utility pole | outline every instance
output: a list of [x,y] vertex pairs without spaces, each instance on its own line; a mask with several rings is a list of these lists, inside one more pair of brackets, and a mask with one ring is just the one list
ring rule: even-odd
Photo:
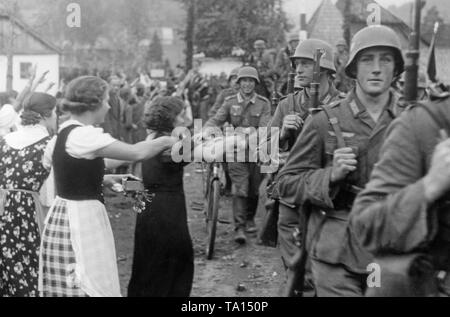
[[14,24],[12,19],[10,15],[9,18],[9,26],[8,30],[9,36],[6,37],[7,62],[7,75],[6,90],[9,92],[13,90],[13,65],[14,43]]
[[19,11],[19,7],[17,1],[12,0],[10,1],[3,1],[3,10],[6,14],[7,20],[9,23],[9,27],[6,27],[5,33],[5,38],[7,61],[7,68],[6,89],[8,92],[13,90],[13,61],[15,42],[15,36],[16,38],[14,23],[14,16],[18,15]]
[[196,0],[187,0],[187,14],[186,37],[186,69],[187,71],[192,69],[193,63],[195,36],[196,12]]

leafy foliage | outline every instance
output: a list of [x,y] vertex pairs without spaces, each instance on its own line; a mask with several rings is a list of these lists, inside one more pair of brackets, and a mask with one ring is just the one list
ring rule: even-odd
[[148,54],[149,60],[153,62],[162,62],[163,56],[163,48],[161,44],[160,38],[158,36],[156,32],[153,35],[152,41],[149,47]]
[[[230,56],[234,47],[238,47],[247,51],[251,51],[255,40],[260,39],[265,39],[270,47],[274,47],[284,43],[284,34],[289,28],[286,16],[282,9],[282,0],[200,0],[196,2],[195,45],[197,48],[197,52],[204,52],[207,56],[216,57]],[[190,0],[180,0],[188,5]]]

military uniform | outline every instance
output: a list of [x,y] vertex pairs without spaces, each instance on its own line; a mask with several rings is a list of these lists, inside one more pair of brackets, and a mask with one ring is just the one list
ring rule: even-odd
[[[247,221],[253,220],[256,212],[258,201],[258,191],[261,180],[261,175],[257,163],[242,163],[234,162],[228,164],[230,176],[232,180],[233,207],[236,229],[244,229]],[[255,94],[247,103],[240,93],[227,98],[221,108],[217,111],[216,115],[207,122],[206,127],[220,127],[226,122],[231,123],[235,128],[240,127],[246,128],[251,127],[257,128],[262,127],[267,127],[271,118],[271,106],[269,100],[257,94]]]
[[248,64],[253,67],[258,71],[259,76],[261,80],[258,84],[255,89],[258,94],[267,98],[270,98],[271,93],[269,90],[270,87],[267,87],[266,81],[273,83],[273,79],[271,77],[274,73],[274,60],[272,54],[266,51],[260,55],[256,53],[251,54],[249,59]]
[[[366,268],[371,258],[359,245],[347,228],[348,216],[357,190],[364,187],[377,160],[380,148],[384,140],[384,132],[402,109],[397,104],[397,98],[390,92],[390,100],[376,124],[352,90],[346,98],[324,107],[333,119],[329,120],[327,113],[323,111],[309,118],[306,123],[301,134],[292,150],[286,165],[280,173],[278,181],[278,190],[281,202],[293,206],[300,207],[303,213],[307,207],[311,211],[306,246],[312,261],[312,268],[317,294],[321,296],[361,296],[365,285]],[[330,120],[339,126],[347,147],[352,147],[357,154],[357,170],[349,175],[346,180],[330,186],[334,152],[338,147],[338,138]]]
[[[286,96],[281,99],[279,104],[270,123],[271,128],[277,127],[281,130],[283,125],[283,121],[286,116],[293,113],[289,113],[291,108],[293,109],[294,113],[299,115],[305,121],[310,113],[310,97],[306,91],[302,90],[296,92],[292,101],[291,101],[289,96]],[[322,97],[320,101],[320,105],[325,105],[330,103],[340,98],[344,98],[346,96],[340,92],[332,85],[327,93]],[[280,147],[284,150],[289,151],[293,144],[289,147],[286,141],[280,143]],[[295,139],[297,138],[301,131],[301,130],[295,132]],[[293,105],[289,104],[293,101]]]
[[213,106],[211,108],[208,114],[209,118],[214,117],[217,112],[222,106],[226,99],[231,96],[235,96],[238,92],[238,90],[234,88],[228,88],[223,90],[222,90],[217,97],[215,102]]
[[[278,235],[278,240],[282,257],[285,263],[294,256],[298,248],[295,243],[294,233],[299,226],[299,218],[297,208],[291,208],[285,205],[280,205],[279,208]],[[305,121],[310,114],[310,97],[308,96],[306,91],[300,91],[294,94],[294,98],[289,101],[289,97],[286,97],[280,101],[280,103],[270,124],[271,128],[276,127],[282,129],[284,119],[289,113],[290,109],[292,109]],[[324,95],[320,101],[320,105],[328,104],[344,97],[345,95],[336,90],[334,86],[330,86],[329,91]],[[289,144],[289,140],[280,141],[280,149],[284,152],[289,152],[294,144],[295,143]],[[301,132],[301,128],[293,133],[293,141],[296,141]],[[289,103],[293,101],[294,103],[293,107]],[[274,196],[277,196],[276,191]]]
[[[389,128],[380,160],[375,167],[370,181],[363,192],[357,198],[350,216],[351,229],[366,250],[375,255],[384,254],[392,254],[407,255],[416,252],[421,252],[431,257],[435,272],[434,277],[441,277],[437,282],[440,286],[441,295],[450,296],[450,215],[447,202],[450,201],[449,192],[437,203],[430,207],[426,202],[424,183],[423,179],[430,169],[432,157],[439,138],[439,130],[445,128],[450,134],[450,98],[446,97],[432,102],[428,102],[428,108],[438,108],[441,114],[439,118],[447,125],[441,128],[423,107],[415,107],[408,110]],[[421,296],[438,295],[435,293],[428,293]],[[441,270],[441,274],[436,273]]]
[[292,57],[293,53],[289,46],[287,46],[279,51],[276,58],[275,65],[275,69],[278,74],[280,77],[282,83],[280,91],[281,94],[285,95],[287,91],[287,85],[288,77],[289,73],[293,71],[292,68],[291,55]]

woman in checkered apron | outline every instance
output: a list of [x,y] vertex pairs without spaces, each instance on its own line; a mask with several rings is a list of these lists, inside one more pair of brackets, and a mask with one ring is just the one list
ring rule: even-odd
[[105,178],[104,171],[109,159],[125,161],[141,161],[152,157],[170,148],[177,140],[171,136],[130,145],[118,141],[94,126],[102,124],[109,109],[108,101],[109,95],[107,83],[98,77],[84,76],[73,80],[67,87],[62,109],[70,113],[70,119],[61,125],[57,138],[50,141],[44,159],[52,163],[54,171],[57,196],[47,216],[42,237],[39,272],[39,291],[43,297],[120,297],[120,289],[113,236],[108,217],[103,201],[102,188],[103,183],[113,184],[124,176],[118,175]]
[[38,270],[40,235],[40,229],[43,224],[44,214],[39,201],[39,191],[49,172],[42,163],[42,156],[45,148],[50,139],[50,134],[56,130],[55,97],[42,93],[33,93],[24,101],[24,110],[21,116],[22,120],[22,126],[20,130],[0,137],[0,297],[36,297],[38,293]]

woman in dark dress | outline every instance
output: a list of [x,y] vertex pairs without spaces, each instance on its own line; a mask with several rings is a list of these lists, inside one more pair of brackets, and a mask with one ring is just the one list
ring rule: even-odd
[[[169,152],[143,162],[142,170],[145,188],[154,195],[151,203],[147,204],[146,210],[137,217],[132,275],[128,289],[128,297],[188,297],[191,291],[194,272],[194,252],[187,221],[187,215],[183,183],[183,163],[173,163]],[[145,120],[148,128],[154,134],[150,138],[170,134],[173,129],[184,124],[185,110],[183,101],[175,97],[159,97],[150,103],[146,110]]]

